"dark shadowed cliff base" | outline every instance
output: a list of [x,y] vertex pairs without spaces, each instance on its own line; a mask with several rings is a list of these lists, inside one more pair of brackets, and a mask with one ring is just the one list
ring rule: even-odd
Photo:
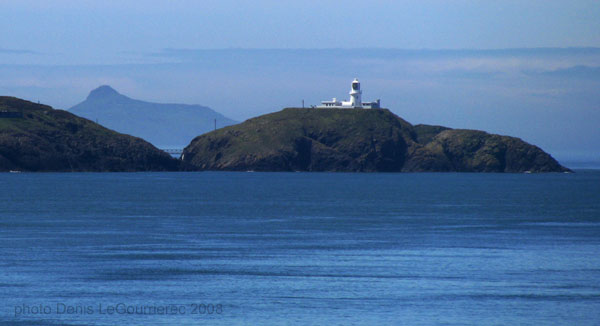
[[180,161],[174,159],[142,139],[118,133],[62,110],[55,110],[48,106],[34,103],[12,97],[0,97],[0,171],[16,170],[21,171],[175,171],[180,169]]
[[200,170],[261,171],[333,171],[366,172],[563,172],[569,171],[544,151],[517,138],[490,134],[474,130],[456,130],[439,126],[418,125],[414,126],[385,109],[311,109],[289,108],[278,112],[250,119],[241,124],[224,128],[196,137],[184,151],[183,159]]

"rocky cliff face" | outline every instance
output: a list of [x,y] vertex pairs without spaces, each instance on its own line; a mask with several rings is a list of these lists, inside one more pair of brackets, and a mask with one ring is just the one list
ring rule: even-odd
[[517,138],[490,134],[475,130],[459,130],[445,129],[433,136],[430,141],[422,143],[410,154],[410,158],[402,169],[406,171],[442,171],[475,172],[564,172],[569,170],[561,166],[556,160],[536,146],[531,145]]
[[351,171],[374,172],[449,171],[474,172],[558,172],[569,171],[540,149],[517,138],[487,134],[481,131],[469,130],[455,130],[440,126],[412,125],[385,109],[366,110],[304,109],[290,108],[281,111],[251,119],[241,124],[228,127],[196,137],[184,151],[184,160],[200,170],[271,171]]
[[0,97],[0,111],[21,113],[19,117],[0,116],[0,171],[16,170],[23,171],[166,171],[177,170],[181,167],[179,162],[142,139],[114,132],[88,120],[76,116],[68,112],[11,97]]

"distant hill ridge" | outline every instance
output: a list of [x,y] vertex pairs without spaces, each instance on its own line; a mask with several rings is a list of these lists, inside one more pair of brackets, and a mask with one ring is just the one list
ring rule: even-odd
[[281,111],[250,119],[240,124],[224,128],[196,137],[184,151],[183,160],[201,170],[266,171],[336,171],[359,172],[564,172],[571,171],[560,165],[556,160],[536,146],[527,143],[518,138],[489,134],[484,131],[452,129],[440,126],[412,125],[386,109],[312,109],[288,108]]
[[188,144],[197,135],[214,130],[215,120],[218,128],[238,123],[207,107],[195,105],[164,103],[155,103],[132,99],[118,92],[108,85],[103,85],[91,91],[85,100],[69,109],[73,113],[99,123],[109,128],[119,132],[143,138],[158,147],[182,147]]

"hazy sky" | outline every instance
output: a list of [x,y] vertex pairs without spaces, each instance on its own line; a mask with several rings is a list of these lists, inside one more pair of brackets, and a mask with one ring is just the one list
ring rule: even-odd
[[304,98],[309,105],[331,97],[346,98],[351,79],[358,76],[363,83],[365,101],[380,97],[383,105],[412,123],[442,124],[450,127],[480,129],[521,137],[562,158],[580,156],[600,159],[600,12],[600,1],[475,0],[367,1],[231,1],[227,0],[179,1],[1,0],[0,5],[0,95],[13,95],[67,109],[84,99],[90,90],[102,84],[110,84],[119,91],[134,98],[163,102],[177,102],[207,105],[234,119],[241,120],[299,103]]
[[29,55],[28,63],[111,63],[134,62],[141,58],[137,54],[171,48],[348,48],[372,47],[422,49],[482,49],[548,47],[600,47],[600,2],[596,0],[492,0],[488,1],[470,0],[367,1],[361,0],[327,1],[298,1],[264,0],[249,1],[213,0],[192,1],[178,0],[167,1],[87,0],[1,0],[0,5],[2,16],[0,23],[0,47],[5,50],[2,60],[7,63],[19,62]]

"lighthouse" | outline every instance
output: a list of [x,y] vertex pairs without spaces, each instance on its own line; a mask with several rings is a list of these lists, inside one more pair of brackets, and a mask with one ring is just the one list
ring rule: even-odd
[[375,101],[363,103],[362,100],[362,92],[361,88],[360,83],[356,77],[351,84],[350,97],[350,101],[339,101],[336,97],[331,101],[321,101],[321,105],[316,108],[341,108],[345,109],[356,108],[364,108],[371,109],[381,108],[379,99]]
[[351,85],[351,90],[349,94],[350,96],[350,105],[355,108],[362,108],[362,101],[361,96],[362,92],[360,88],[360,83],[357,78],[355,78]]

